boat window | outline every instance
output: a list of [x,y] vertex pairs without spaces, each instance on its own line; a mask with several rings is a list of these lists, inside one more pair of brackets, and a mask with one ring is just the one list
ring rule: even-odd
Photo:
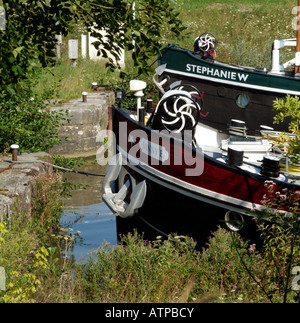
[[236,103],[238,107],[242,108],[246,108],[249,104],[250,103],[250,99],[248,95],[242,94],[240,95],[238,95],[236,99]]

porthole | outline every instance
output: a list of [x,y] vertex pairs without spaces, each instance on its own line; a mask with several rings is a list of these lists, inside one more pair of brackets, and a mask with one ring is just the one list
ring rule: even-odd
[[239,94],[241,95],[238,95],[236,99],[236,103],[239,108],[245,108],[249,105],[250,101],[250,100],[249,96],[244,94]]
[[232,211],[227,211],[225,214],[225,221],[227,228],[231,230],[232,231],[237,232],[243,228],[244,224],[244,219],[242,215],[242,214]]

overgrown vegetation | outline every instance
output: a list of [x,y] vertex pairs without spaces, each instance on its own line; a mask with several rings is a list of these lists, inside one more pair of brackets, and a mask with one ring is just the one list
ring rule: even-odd
[[290,160],[294,165],[300,164],[300,137],[299,139],[300,131],[300,104],[299,97],[293,97],[287,94],[287,97],[283,99],[277,99],[274,103],[274,107],[276,114],[274,119],[274,123],[278,123],[283,122],[286,118],[290,118],[289,130],[294,135],[292,136],[283,135],[281,142],[281,144],[289,144],[286,150],[286,154]]
[[[158,54],[161,42],[163,26],[168,26],[168,33],[178,38],[183,30],[182,22],[178,19],[178,14],[173,8],[169,0],[137,1],[134,9],[132,1],[126,0],[111,1],[93,0],[74,0],[52,1],[42,0],[38,1],[32,0],[23,1],[19,0],[2,0],[1,4],[6,11],[6,30],[0,29],[0,72],[2,76],[0,83],[0,90],[13,95],[22,95],[24,91],[30,91],[30,77],[40,66],[45,67],[49,64],[55,63],[55,48],[57,41],[55,36],[61,34],[65,36],[79,26],[83,32],[90,32],[97,40],[94,45],[102,57],[107,58],[106,67],[112,70],[116,68],[114,62],[119,56],[122,49],[130,51],[133,63],[140,72],[149,71],[147,63],[148,58]],[[101,33],[105,29],[106,37]],[[132,45],[134,40],[137,46]]]
[[33,98],[26,95],[18,98],[12,98],[3,93],[0,93],[0,152],[5,153],[10,152],[10,144],[18,144],[20,147],[20,151],[29,151],[33,152],[38,151],[47,151],[55,144],[59,144],[61,141],[58,136],[58,131],[62,121],[68,122],[69,116],[67,112],[58,111],[58,112],[51,111],[45,101],[45,96],[36,96]]
[[[258,213],[257,221],[258,229],[264,239],[263,247],[257,250],[255,245],[243,240],[238,233],[229,232],[223,228],[211,233],[206,246],[201,250],[196,250],[196,243],[189,237],[170,235],[167,240],[159,237],[153,242],[144,240],[142,236],[135,233],[121,237],[121,243],[116,246],[105,243],[91,253],[90,257],[84,264],[72,262],[68,254],[77,234],[60,228],[59,221],[62,210],[61,197],[65,189],[60,175],[41,175],[34,186],[32,206],[26,214],[16,202],[13,221],[0,223],[0,267],[5,268],[6,278],[5,290],[0,291],[0,303],[56,302],[93,303],[130,303],[235,302],[241,303],[248,302],[300,302],[300,288],[297,270],[300,259],[299,213],[292,213],[284,218],[278,213],[268,214],[268,222]],[[265,198],[268,203],[274,203],[274,198],[280,199],[271,182],[266,182],[269,192]],[[288,195],[292,192],[281,192]]]
[[61,181],[60,177],[46,175],[37,179],[33,191],[33,197],[32,204],[26,213],[18,204],[18,200],[16,201],[15,210],[12,220],[8,224],[7,218],[1,225],[2,230],[0,232],[1,237],[0,254],[0,266],[4,268],[6,273],[6,285],[5,291],[0,293],[0,302],[11,303],[23,303],[34,302],[37,300],[33,297],[45,284],[45,278],[53,279],[46,273],[51,273],[52,268],[49,263],[49,257],[54,255],[54,250],[48,241],[50,232],[55,232],[62,212],[61,195],[60,185]]
[[[189,302],[193,303],[206,302],[299,302],[299,292],[291,289],[295,277],[289,276],[287,289],[281,282],[281,277],[274,275],[274,265],[267,253],[255,251],[255,246],[250,246],[237,235],[220,228],[212,234],[206,248],[202,252],[196,251],[194,241],[187,237],[170,236],[167,240],[150,242],[135,233],[122,238],[123,243],[115,247],[104,243],[99,249],[94,251],[86,264],[71,264],[66,257],[61,261],[55,250],[68,252],[73,239],[70,235],[56,235],[59,247],[49,246],[27,226],[20,227],[27,236],[21,235],[20,228],[14,227],[2,230],[2,242],[0,265],[5,267],[7,275],[7,289],[0,293],[0,302],[46,302],[105,303],[170,303]],[[3,246],[8,244],[13,247],[4,250]],[[16,258],[15,254],[23,254]]]
[[[114,62],[119,56],[122,48],[130,52],[133,64],[140,73],[149,72],[148,58],[158,54],[164,25],[168,25],[168,32],[175,37],[179,37],[184,29],[176,11],[170,5],[169,0],[137,1],[135,12],[131,0],[112,1],[90,0],[86,1],[76,0],[51,1],[45,0],[36,1],[32,0],[23,1],[19,0],[1,0],[0,6],[4,8],[5,16],[5,28],[0,28],[0,109],[1,113],[0,136],[0,152],[5,152],[11,144],[19,144],[22,150],[34,151],[39,150],[46,150],[58,142],[57,133],[60,122],[66,117],[59,112],[47,112],[44,101],[53,99],[59,82],[62,78],[67,79],[66,74],[61,77],[55,70],[49,72],[57,76],[51,85],[46,79],[41,90],[33,90],[38,79],[45,80],[42,76],[46,68],[55,65],[56,61],[55,57],[56,35],[66,36],[80,27],[83,32],[91,32],[92,36],[98,38],[94,45],[100,55],[106,59],[105,68],[113,71],[118,67]],[[106,38],[100,33],[104,29],[106,33]],[[133,51],[133,39],[136,45]],[[126,77],[122,70],[121,77]],[[68,98],[63,93],[63,99]],[[109,57],[108,53],[112,55],[113,59]]]

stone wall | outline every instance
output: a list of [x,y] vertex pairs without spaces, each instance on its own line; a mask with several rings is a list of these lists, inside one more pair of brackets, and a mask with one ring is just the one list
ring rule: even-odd
[[96,137],[99,131],[107,128],[108,118],[108,106],[112,104],[114,99],[114,94],[111,92],[93,92],[87,94],[87,99],[84,103],[82,98],[69,101],[62,106],[53,107],[52,110],[58,110],[69,111],[71,121],[68,123],[62,124],[59,134],[60,138],[68,137],[68,141],[63,141],[63,145],[54,146],[50,151],[51,155],[56,154],[68,157],[86,157],[95,155],[99,147],[99,143],[96,142]]
[[23,210],[21,211],[30,214],[34,179],[39,175],[44,174],[49,174],[54,170],[49,165],[41,162],[46,160],[51,162],[51,156],[43,152],[38,153],[24,153],[18,156],[18,162],[12,162],[10,157],[0,155],[0,223],[5,219],[11,220],[11,217],[14,211]]
[[16,208],[30,214],[31,208],[33,184],[35,179],[38,175],[51,173],[53,171],[49,164],[41,162],[46,160],[51,162],[53,154],[59,154],[66,157],[76,157],[95,156],[100,144],[96,142],[96,137],[99,131],[107,128],[108,120],[108,106],[113,103],[114,96],[112,92],[95,92],[87,94],[87,101],[84,103],[82,99],[72,100],[62,106],[51,108],[54,110],[69,110],[71,122],[61,125],[59,136],[62,138],[69,137],[68,142],[64,141],[62,145],[54,147],[50,150],[50,154],[42,152],[38,153],[23,153],[19,155],[17,162],[12,162],[12,157],[0,156],[0,222],[7,218],[10,222],[13,213]]

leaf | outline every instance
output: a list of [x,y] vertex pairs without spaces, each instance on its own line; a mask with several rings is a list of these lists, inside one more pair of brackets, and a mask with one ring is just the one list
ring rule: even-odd
[[16,47],[18,48],[14,49],[12,53],[15,58],[21,53],[24,48],[23,46],[19,46],[21,47]]

